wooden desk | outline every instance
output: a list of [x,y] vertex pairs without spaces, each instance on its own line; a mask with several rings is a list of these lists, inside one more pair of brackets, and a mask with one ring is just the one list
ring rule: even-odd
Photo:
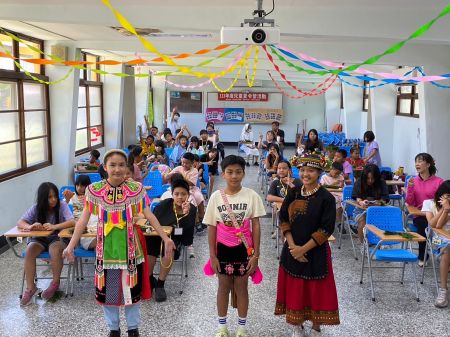
[[363,206],[359,205],[356,201],[352,199],[347,199],[349,200],[345,200],[345,204],[346,203],[353,206],[357,208],[366,210],[368,207]]
[[41,231],[25,231],[21,230],[16,226],[14,226],[14,227],[5,233],[4,236],[7,238],[28,237],[47,237],[53,233],[53,231],[45,231],[47,230]]
[[43,237],[47,237],[51,235],[54,231],[25,231],[21,230],[16,226],[14,226],[14,227],[5,233],[4,235],[9,246],[12,250],[15,256],[22,258],[22,256],[16,251],[14,246],[11,241],[11,238],[18,238]]
[[335,188],[327,187],[326,190],[330,192],[334,192],[341,193],[343,192],[343,189],[341,188]]
[[[59,237],[62,238],[70,238],[73,236],[74,228],[66,228],[59,233]],[[81,237],[90,238],[95,238],[97,234],[94,231],[93,233],[89,232],[84,232]],[[162,226],[164,230],[165,233],[170,236],[171,235],[173,231],[173,227],[171,226]],[[142,233],[146,236],[159,236],[159,234],[155,231],[147,232],[144,229]],[[146,220],[144,218],[137,222],[143,222],[141,225],[145,224]]]
[[385,181],[387,186],[396,186],[403,187],[405,183],[403,181],[399,180],[387,180]]
[[380,229],[373,225],[367,224],[365,228],[376,236],[383,241],[388,242],[406,242],[411,241],[418,242],[422,242],[426,241],[426,238],[417,233],[413,232],[405,232],[414,236],[414,237],[410,239],[407,239],[399,235],[386,235],[384,231]]
[[407,205],[407,207],[406,205],[409,214],[415,216],[425,216],[425,213],[421,211],[421,210],[416,207]]
[[448,239],[450,239],[450,232],[443,229],[432,228],[432,231],[435,233]]

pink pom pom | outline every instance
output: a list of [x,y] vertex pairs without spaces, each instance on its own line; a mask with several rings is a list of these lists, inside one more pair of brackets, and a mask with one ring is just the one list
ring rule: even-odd
[[213,276],[215,273],[211,265],[211,263],[209,259],[205,265],[203,270],[205,275],[208,276]]
[[252,279],[253,284],[260,284],[263,280],[263,275],[259,267],[257,267],[255,271],[251,276],[251,281]]

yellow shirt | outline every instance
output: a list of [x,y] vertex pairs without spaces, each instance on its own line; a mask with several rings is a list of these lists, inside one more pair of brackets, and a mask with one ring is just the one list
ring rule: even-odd
[[141,155],[152,155],[156,152],[154,143],[152,143],[149,147],[144,140],[141,141],[142,151]]

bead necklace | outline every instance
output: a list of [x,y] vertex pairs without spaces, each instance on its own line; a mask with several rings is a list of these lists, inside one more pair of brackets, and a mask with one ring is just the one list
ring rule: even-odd
[[316,193],[319,190],[320,186],[321,185],[317,185],[314,189],[310,191],[306,191],[305,186],[304,184],[301,189],[301,194],[303,197],[307,197],[312,195]]

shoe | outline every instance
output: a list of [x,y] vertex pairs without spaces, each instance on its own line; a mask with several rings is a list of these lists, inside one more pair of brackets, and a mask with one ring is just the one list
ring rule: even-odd
[[36,287],[32,290],[25,290],[20,301],[20,305],[22,306],[26,306],[32,303],[32,299],[38,294],[38,290],[40,290]]
[[218,329],[216,334],[215,337],[229,337],[229,332],[226,326],[225,327],[221,327]]
[[41,298],[45,300],[48,300],[52,298],[58,290],[59,288],[59,283],[55,283],[52,281],[47,289],[44,290],[41,295]]
[[250,166],[250,165],[247,161],[246,166]]
[[418,262],[418,266],[421,267],[423,267],[427,265],[427,262],[423,261],[424,260],[419,260]]
[[356,226],[354,226],[350,225],[350,228],[353,233],[353,234],[357,235],[358,234],[358,230]]
[[310,337],[318,337],[322,336],[322,335],[321,331],[318,331],[314,329],[311,329],[309,336]]
[[444,308],[448,306],[448,290],[443,288],[439,288],[438,294],[436,299],[435,302],[435,306],[439,308]]
[[304,327],[302,326],[295,326],[292,335],[292,337],[306,337],[307,335]]
[[121,336],[120,332],[120,328],[119,330],[110,330],[108,337],[119,337]]
[[195,254],[193,245],[191,245],[187,247],[187,251],[188,251],[189,258],[195,258]]
[[236,332],[236,337],[247,337],[247,333],[245,329],[246,328],[240,327],[239,326]]
[[167,300],[167,295],[165,290],[164,287],[157,287],[154,289],[155,301],[158,302],[163,302]]
[[255,161],[253,165],[255,166],[259,166],[259,164],[256,160],[256,163]]
[[136,328],[137,329],[132,329],[127,331],[128,333],[128,337],[140,337],[140,335],[138,329]]
[[271,237],[272,239],[276,239],[277,235],[277,233],[275,232],[273,233],[272,233]]

